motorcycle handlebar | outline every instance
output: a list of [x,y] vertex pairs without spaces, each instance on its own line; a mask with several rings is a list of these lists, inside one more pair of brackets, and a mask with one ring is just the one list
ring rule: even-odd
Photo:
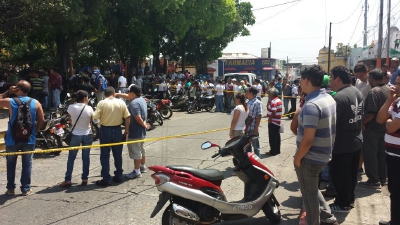
[[220,156],[220,152],[219,152],[215,154],[210,158],[214,158],[218,156],[219,154]]

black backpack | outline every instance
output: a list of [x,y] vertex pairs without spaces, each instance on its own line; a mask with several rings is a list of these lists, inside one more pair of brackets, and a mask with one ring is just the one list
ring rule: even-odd
[[32,100],[32,98],[31,98],[25,103],[24,103],[17,97],[13,97],[14,101],[18,104],[17,114],[11,126],[11,131],[12,137],[15,142],[28,142],[30,138],[33,131],[33,125],[32,118],[30,110],[30,104]]

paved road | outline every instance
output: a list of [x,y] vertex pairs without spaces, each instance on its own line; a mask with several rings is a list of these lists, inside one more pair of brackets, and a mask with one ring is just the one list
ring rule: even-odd
[[[0,218],[1,224],[105,224],[161,224],[161,213],[151,220],[149,217],[157,201],[159,193],[155,187],[149,173],[144,174],[143,178],[126,181],[121,184],[103,188],[98,187],[93,183],[100,178],[100,170],[99,149],[92,149],[89,183],[87,187],[80,187],[81,161],[79,155],[76,161],[73,177],[73,187],[66,189],[59,188],[58,184],[63,180],[66,167],[67,153],[63,152],[59,157],[47,156],[36,156],[34,160],[32,177],[33,195],[22,197],[18,188],[16,196],[12,197],[0,194]],[[243,185],[236,177],[232,177],[232,168],[231,157],[221,158],[214,160],[210,159],[215,150],[202,151],[200,147],[203,142],[208,140],[222,145],[228,140],[228,130],[214,133],[175,139],[144,143],[147,150],[147,165],[187,165],[199,168],[215,168],[223,171],[226,178],[223,182],[222,187],[229,201],[242,199],[243,193]],[[276,196],[281,205],[282,220],[281,224],[298,224],[298,216],[302,201],[298,184],[293,167],[293,155],[295,151],[295,138],[289,131],[290,120],[284,120],[285,132],[282,137],[282,150],[280,155],[273,157],[262,156],[262,162],[272,170],[281,182],[281,187],[276,190]],[[389,200],[386,188],[379,191],[357,187],[357,194],[356,207],[348,214],[337,214],[338,219],[341,224],[377,224],[382,219],[389,219]],[[156,137],[175,134],[182,134],[225,127],[229,126],[231,116],[221,113],[208,113],[204,112],[191,115],[180,112],[175,112],[171,119],[165,121],[164,125],[148,133],[148,137]],[[270,224],[262,212],[253,218],[234,222],[227,222],[219,223],[224,225],[243,224]],[[261,131],[261,140],[262,154],[269,149],[266,123],[262,123]],[[0,184],[1,190],[5,191],[6,181],[5,159],[1,159],[0,164]],[[124,170],[130,172],[133,168],[133,162],[129,157],[124,146]],[[17,182],[20,174],[20,168],[17,172]]]

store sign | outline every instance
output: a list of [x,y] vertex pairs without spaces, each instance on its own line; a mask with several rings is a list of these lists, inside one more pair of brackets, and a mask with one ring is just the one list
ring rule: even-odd
[[227,61],[223,64],[226,66],[246,66],[250,65],[254,66],[255,65],[255,61],[254,59],[248,60],[234,59],[236,60],[225,60]]
[[262,60],[262,65],[271,65],[271,60],[269,59],[265,60]]

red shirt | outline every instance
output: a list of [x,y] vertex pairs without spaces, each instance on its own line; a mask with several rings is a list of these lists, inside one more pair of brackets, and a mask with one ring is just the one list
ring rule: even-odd
[[274,99],[270,100],[267,106],[267,116],[270,117],[270,115],[274,112],[276,112],[275,115],[272,119],[272,123],[276,125],[280,126],[281,122],[282,110],[282,101],[278,98],[280,97],[275,97]]

